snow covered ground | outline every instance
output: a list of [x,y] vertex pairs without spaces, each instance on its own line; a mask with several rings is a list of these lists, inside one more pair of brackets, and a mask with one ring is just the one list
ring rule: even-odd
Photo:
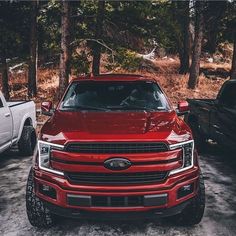
[[219,236],[232,236],[236,234],[236,157],[228,157],[229,154],[224,154],[214,147],[210,147],[206,154],[201,156],[200,160],[205,180],[206,190],[206,209],[204,217],[202,221],[198,226],[192,227],[177,227],[169,223],[164,219],[158,221],[154,221],[120,222],[110,222],[98,221],[62,219],[60,225],[48,230],[39,230],[31,226],[27,219],[25,208],[25,187],[28,173],[31,163],[31,158],[17,156],[17,152],[12,151],[7,154],[0,155],[0,235],[7,236],[22,235],[26,236],[31,235],[84,235],[89,236],[104,235],[108,236],[125,235],[133,235],[137,236],[144,235],[157,235],[176,236],[180,235]]

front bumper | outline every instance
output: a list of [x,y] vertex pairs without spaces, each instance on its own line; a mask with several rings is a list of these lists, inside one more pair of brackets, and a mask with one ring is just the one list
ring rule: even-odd
[[120,212],[97,212],[89,211],[78,209],[64,208],[53,204],[48,202],[44,202],[45,205],[53,214],[69,218],[82,219],[106,220],[130,220],[130,221],[142,219],[148,219],[152,218],[159,219],[157,218],[167,217],[179,214],[180,213],[192,202],[192,198],[188,200],[183,202],[176,206],[169,208],[162,208],[139,212],[138,211]]
[[[135,185],[121,186],[97,186],[73,185],[65,178],[37,169],[34,170],[34,177],[36,189],[35,188],[36,194],[55,214],[71,217],[84,217],[88,216],[90,219],[93,214],[97,217],[101,214],[105,217],[111,218],[110,214],[114,216],[122,217],[124,213],[132,216],[132,219],[139,211],[141,217],[154,216],[166,216],[178,214],[180,212],[190,203],[192,198],[196,196],[198,188],[199,168],[196,166],[191,169],[181,173],[168,177],[164,182],[156,184]],[[104,197],[108,199],[113,198],[123,198],[125,199],[139,196],[143,199],[150,196],[165,196],[165,200],[162,197],[161,201],[157,201],[153,204],[145,204],[145,201],[141,201],[139,205],[132,206],[130,205],[121,206],[119,205],[115,206],[111,204],[104,206],[89,204],[87,200],[86,204],[74,204],[69,201],[69,196],[81,196],[86,198],[97,197]],[[55,197],[50,197],[41,192],[39,186],[49,186],[55,190]],[[178,190],[187,185],[192,185],[193,187],[192,192],[182,197],[178,197]]]

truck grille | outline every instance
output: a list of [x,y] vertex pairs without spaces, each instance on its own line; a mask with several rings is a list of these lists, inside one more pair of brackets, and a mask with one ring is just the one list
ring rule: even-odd
[[96,196],[80,195],[68,194],[67,196],[67,200],[68,204],[72,206],[91,207],[138,207],[143,206],[162,206],[166,204],[168,199],[168,195],[166,193],[164,194],[147,195],[141,196]]
[[89,173],[85,172],[87,173],[67,173],[66,175],[68,179],[71,183],[78,184],[100,184],[104,185],[119,184],[138,184],[151,183],[164,181],[168,174],[168,172],[151,172],[129,173]]
[[91,200],[92,200],[92,206],[97,207],[126,207],[139,206],[143,206],[143,196],[138,196],[120,197],[113,197],[97,196],[93,196]]
[[155,142],[139,143],[141,142],[122,142],[116,143],[118,142],[100,143],[96,143],[71,143],[66,146],[66,151],[70,152],[83,153],[87,153],[108,154],[114,154],[121,153],[119,154],[126,153],[152,153],[168,151],[168,147],[165,143]]

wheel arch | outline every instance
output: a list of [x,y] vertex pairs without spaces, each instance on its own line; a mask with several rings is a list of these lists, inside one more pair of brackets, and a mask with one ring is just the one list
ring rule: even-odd
[[33,126],[33,122],[31,118],[29,117],[27,118],[26,118],[24,122],[23,127],[26,126]]
[[20,139],[22,134],[23,128],[26,126],[30,126],[34,127],[33,121],[31,117],[30,118],[29,114],[25,114],[21,122],[19,129],[18,138],[17,136],[17,141],[18,143]]

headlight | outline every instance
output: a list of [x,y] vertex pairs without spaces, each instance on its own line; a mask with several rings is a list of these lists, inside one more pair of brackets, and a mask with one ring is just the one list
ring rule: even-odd
[[64,175],[63,172],[55,170],[51,168],[50,163],[51,150],[63,150],[64,148],[64,146],[50,143],[42,141],[38,141],[38,145],[39,159],[39,168],[46,171],[57,174],[62,175]]
[[192,168],[193,166],[194,160],[193,162],[194,150],[194,141],[192,140],[168,146],[170,147],[170,150],[180,149],[180,148],[182,149],[183,157],[183,164],[181,168],[174,170],[170,171],[169,175],[175,174],[186,170]]

